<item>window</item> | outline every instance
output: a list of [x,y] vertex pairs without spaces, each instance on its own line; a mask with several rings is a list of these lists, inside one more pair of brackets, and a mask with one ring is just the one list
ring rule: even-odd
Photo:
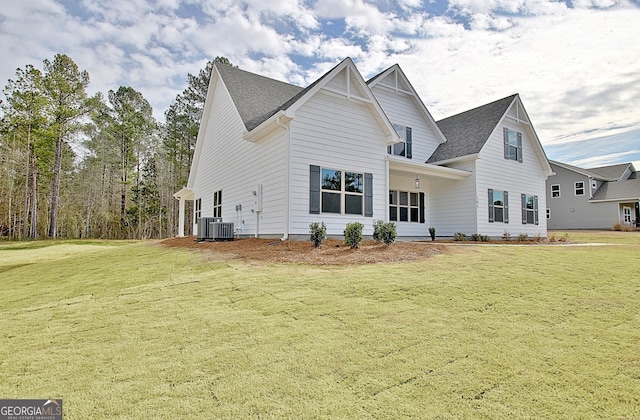
[[202,203],[202,199],[200,198],[199,198],[195,200],[194,208],[195,210],[194,218],[195,216],[195,221],[196,225],[198,223],[201,216]]
[[546,211],[546,218],[549,219],[551,218],[551,213],[550,208],[547,208]]
[[392,190],[393,191],[389,191],[389,220],[392,221],[425,223],[424,214],[424,193],[409,192]]
[[553,184],[555,185],[551,185],[551,197],[554,198],[560,198],[560,185],[558,184]]
[[538,197],[533,195],[521,194],[522,206],[522,224],[539,224],[538,215]]
[[322,191],[321,198],[321,208],[323,213],[352,214],[363,215],[364,181],[364,175],[360,173],[343,171],[323,168],[322,170],[321,187]]
[[222,217],[222,190],[221,190],[214,192],[213,209],[213,217]]
[[510,160],[518,161],[519,162],[523,162],[522,151],[522,134],[518,132],[511,130],[507,128],[504,128],[504,158]]
[[585,191],[584,181],[578,181],[574,183],[575,189],[575,194],[576,196],[580,196],[584,195]]
[[368,218],[373,216],[373,175],[369,173],[361,173],[324,168],[314,165],[309,165],[309,182],[309,214],[327,213],[363,215]]
[[401,142],[395,144],[387,147],[387,153],[398,156],[402,156],[412,159],[412,131],[411,127],[408,127],[394,124],[394,127],[397,133],[401,140]]
[[507,223],[509,222],[508,201],[508,192],[490,189],[488,191],[489,215],[489,222],[498,222]]

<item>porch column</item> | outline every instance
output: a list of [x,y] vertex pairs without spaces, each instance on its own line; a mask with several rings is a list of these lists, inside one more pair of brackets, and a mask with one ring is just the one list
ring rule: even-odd
[[182,196],[179,199],[179,216],[178,237],[185,237],[184,232],[185,210],[185,200]]

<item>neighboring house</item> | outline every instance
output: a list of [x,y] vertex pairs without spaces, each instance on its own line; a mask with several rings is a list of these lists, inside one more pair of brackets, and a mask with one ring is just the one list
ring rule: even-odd
[[218,63],[214,65],[191,169],[188,185],[176,194],[184,213],[184,200],[195,200],[195,217],[222,217],[224,222],[232,222],[241,236],[308,238],[310,222],[325,222],[328,235],[342,236],[346,223],[356,221],[364,223],[366,236],[372,234],[374,220],[394,221],[400,237],[427,237],[429,226],[435,227],[437,236],[452,236],[457,232],[498,237],[505,233],[546,236],[546,219],[538,210],[546,208],[545,180],[552,170],[518,95],[511,96],[436,123],[399,66],[395,65],[368,81],[364,80],[351,59],[347,58],[305,89]]
[[631,163],[608,166],[589,169],[585,169],[559,162],[549,161],[555,174],[547,179],[547,222],[550,229],[611,229],[614,225],[635,226],[640,220],[640,179],[637,172]]

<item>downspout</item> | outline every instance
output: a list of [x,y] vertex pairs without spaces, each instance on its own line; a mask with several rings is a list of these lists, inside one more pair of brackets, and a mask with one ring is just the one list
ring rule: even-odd
[[389,208],[390,174],[390,165],[388,156],[386,157],[385,158],[385,221],[389,223]]
[[285,220],[283,237],[279,239],[283,241],[287,240],[289,235],[290,211],[290,170],[291,148],[291,134],[288,126],[282,124],[279,116],[276,121],[277,125],[285,130],[287,134],[287,149],[285,171],[285,201],[286,205],[285,212]]

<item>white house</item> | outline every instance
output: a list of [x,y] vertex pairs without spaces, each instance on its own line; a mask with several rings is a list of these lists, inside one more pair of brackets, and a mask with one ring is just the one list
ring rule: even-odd
[[366,236],[372,234],[374,220],[394,221],[400,237],[426,237],[432,225],[439,237],[452,235],[457,232],[501,236],[505,233],[546,236],[546,220],[537,209],[546,209],[545,180],[553,172],[518,94],[448,118],[436,123],[400,67],[395,65],[366,82],[351,59],[347,58],[305,89],[217,63],[213,69],[188,184],[176,194],[184,210],[184,200],[195,200],[196,224],[199,217],[221,217],[224,222],[232,222],[241,236],[308,238],[310,222],[326,222],[328,235],[342,235],[347,222],[358,221],[364,224]]

